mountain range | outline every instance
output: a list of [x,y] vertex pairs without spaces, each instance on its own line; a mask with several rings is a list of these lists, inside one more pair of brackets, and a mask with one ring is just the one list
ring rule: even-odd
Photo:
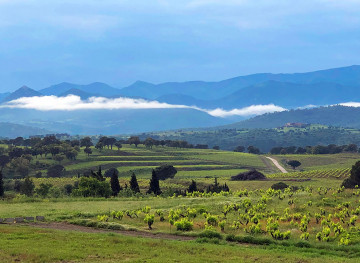
[[360,100],[360,66],[352,66],[304,73],[286,74],[279,74],[263,73],[237,77],[217,82],[194,81],[184,82],[169,82],[158,84],[138,81],[131,85],[120,89],[112,87],[104,83],[97,82],[86,85],[73,84],[65,82],[36,91],[29,88],[22,88],[4,97],[2,102],[22,97],[45,95],[65,96],[71,94],[78,95],[84,99],[94,96],[99,96],[112,98],[123,97],[141,98],[175,104],[203,107],[211,109],[218,108],[230,109],[235,108],[240,108],[256,104],[267,104],[272,103],[279,106],[290,108],[302,107],[309,104],[318,105],[328,105],[353,100]]
[[[4,105],[0,109],[0,122],[9,122],[38,127],[57,132],[88,134],[100,133],[109,134],[137,133],[141,132],[217,126],[231,128],[265,128],[282,126],[286,122],[320,123],[328,125],[334,125],[352,127],[360,127],[359,108],[335,107],[300,110],[295,109],[311,106],[333,105],[345,102],[360,101],[360,66],[352,66],[304,73],[286,74],[279,74],[263,73],[237,77],[217,82],[194,81],[184,82],[169,82],[156,84],[140,81],[121,89],[112,87],[104,83],[97,82],[86,85],[73,84],[65,82],[42,89],[35,90],[25,86],[11,93],[0,93],[0,103],[5,104],[18,98],[51,95],[59,97],[64,97],[72,94],[78,96],[83,100],[93,97],[117,98],[122,97],[139,98],[180,105],[195,106],[192,108],[175,108],[157,109],[151,108],[127,110],[123,109],[111,110],[99,109],[95,110],[55,111],[8,108]],[[266,114],[252,118],[251,112],[244,116],[228,118],[210,116],[204,109],[213,110],[219,108],[229,111],[255,105],[266,105],[271,104],[291,110],[270,114]],[[237,123],[230,124],[245,118],[251,118]]]

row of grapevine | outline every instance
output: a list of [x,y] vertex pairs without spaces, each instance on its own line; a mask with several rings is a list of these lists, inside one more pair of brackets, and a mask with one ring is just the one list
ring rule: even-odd
[[347,178],[350,174],[350,168],[341,168],[337,169],[322,169],[306,171],[301,171],[303,172],[297,171],[296,172],[284,173],[268,174],[267,177],[270,178],[331,178],[342,179]]

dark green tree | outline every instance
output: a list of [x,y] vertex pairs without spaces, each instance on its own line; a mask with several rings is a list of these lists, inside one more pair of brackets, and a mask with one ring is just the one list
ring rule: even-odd
[[160,195],[161,193],[160,187],[159,184],[159,180],[155,172],[155,170],[152,170],[152,177],[150,181],[149,190],[146,192],[149,194],[154,193],[156,195]]
[[350,175],[350,177],[344,180],[342,184],[345,188],[355,188],[356,184],[358,186],[360,186],[360,161],[357,161],[352,167]]
[[234,150],[234,152],[244,152],[245,151],[245,147],[243,146],[237,146]]
[[140,192],[140,190],[137,180],[135,173],[132,173],[131,179],[130,182],[130,188],[133,192],[138,193]]
[[155,143],[155,140],[151,138],[147,138],[144,142],[144,144],[146,147],[151,149]]
[[115,142],[114,146],[115,145],[118,149],[119,152],[120,148],[122,148],[122,145],[120,141],[116,141],[118,142]]
[[10,161],[10,157],[6,155],[0,155],[0,166],[2,170]]
[[58,164],[56,165],[50,166],[47,171],[47,177],[55,178],[56,177],[62,177],[65,173],[65,169],[63,165]]
[[253,154],[260,154],[260,150],[256,147],[252,146],[250,146],[247,148],[248,152],[248,153]]
[[91,148],[87,147],[84,149],[84,151],[88,156],[88,158],[91,153],[92,155],[92,151]]
[[192,182],[189,187],[188,190],[189,193],[191,193],[195,191],[197,191],[197,185],[195,181],[193,179]]
[[165,180],[169,178],[174,178],[175,174],[176,176],[177,171],[175,167],[171,165],[164,165],[157,167],[155,170],[156,175],[159,180]]
[[301,164],[302,163],[296,160],[291,160],[286,163],[289,165],[295,170],[295,168],[299,167]]
[[1,169],[0,172],[0,197],[3,197],[4,195],[4,188],[3,175]]
[[111,177],[110,183],[112,191],[112,195],[114,196],[117,196],[118,194],[122,189],[119,182],[118,176],[119,175],[115,172],[114,171]]
[[111,150],[113,146],[116,142],[116,139],[111,137],[107,139],[107,144],[110,145]]
[[91,177],[92,177],[100,181],[105,181],[105,179],[102,174],[102,170],[100,165],[97,172],[95,172],[91,170]]
[[23,194],[27,196],[32,196],[34,192],[35,186],[32,180],[28,177],[27,176],[22,184],[21,183],[20,193]]
[[93,146],[93,144],[90,137],[84,137],[84,138],[80,140],[80,146],[83,147],[89,148],[89,147]]
[[119,176],[119,173],[117,169],[113,167],[111,168],[109,168],[104,174],[104,176],[109,178],[112,177],[114,173],[118,176]]
[[47,184],[41,183],[38,188],[36,188],[35,192],[39,195],[44,198],[49,194],[50,188],[54,187],[53,186],[52,184]]
[[137,147],[141,142],[139,138],[140,137],[135,136],[131,136],[128,141],[128,142],[131,146],[133,144]]

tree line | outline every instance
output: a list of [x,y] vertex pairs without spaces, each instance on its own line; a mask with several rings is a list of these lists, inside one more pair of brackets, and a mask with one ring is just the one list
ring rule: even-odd
[[339,145],[331,144],[326,146],[322,145],[311,146],[301,147],[292,146],[286,147],[275,147],[270,150],[271,155],[272,154],[283,154],[281,155],[290,154],[328,154],[349,153],[355,153],[359,152],[359,147],[355,144],[343,145]]

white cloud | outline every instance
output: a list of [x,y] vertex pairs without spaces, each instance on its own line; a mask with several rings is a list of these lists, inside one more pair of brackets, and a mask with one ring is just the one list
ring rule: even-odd
[[122,98],[112,98],[114,99],[99,97],[92,97],[87,100],[81,100],[80,96],[69,95],[65,97],[46,96],[23,97],[6,103],[0,107],[1,108],[11,108],[32,109],[42,111],[52,111],[56,110],[63,111],[86,110],[105,110],[128,109],[165,109],[176,108],[193,109],[205,112],[215,117],[248,116],[257,115],[279,111],[283,111],[287,109],[274,105],[275,104],[263,105],[254,105],[239,109],[226,110],[218,108],[213,110],[211,109],[204,109],[194,106],[178,105],[163,103],[156,101],[149,101],[142,99]]
[[360,102],[348,102],[344,103],[339,103],[338,105],[350,107],[360,107]]
[[309,104],[301,107],[296,108],[301,110],[305,109],[310,109],[318,107],[317,105]]
[[279,112],[287,110],[287,109],[277,106],[273,104],[270,104],[266,105],[254,105],[247,107],[239,109],[233,109],[228,111],[221,109],[209,110],[208,113],[213,116],[220,117],[241,116],[245,116],[260,115],[266,113]]
[[43,111],[62,110],[60,111],[87,110],[106,109],[110,110],[119,109],[150,109],[173,108],[188,108],[188,106],[178,105],[173,105],[165,103],[161,103],[156,101],[147,101],[142,99],[120,98],[111,99],[107,98],[99,97],[92,97],[85,101],[81,100],[80,96],[69,95],[65,97],[49,96],[44,96],[24,97],[11,101],[7,103],[1,107],[14,108],[33,109]]

